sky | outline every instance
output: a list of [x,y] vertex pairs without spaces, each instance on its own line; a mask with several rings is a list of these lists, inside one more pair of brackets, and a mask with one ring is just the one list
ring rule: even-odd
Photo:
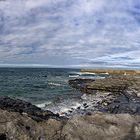
[[101,67],[117,68],[140,69],[140,0],[0,0],[0,66],[38,66],[61,67],[77,67],[90,68]]

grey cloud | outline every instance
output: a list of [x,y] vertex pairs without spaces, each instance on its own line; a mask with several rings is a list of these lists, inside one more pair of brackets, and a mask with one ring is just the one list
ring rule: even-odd
[[[52,58],[51,65],[66,65],[66,64],[78,66],[86,64],[92,67],[95,63],[99,65],[106,64],[106,63],[110,66],[117,64],[124,66],[124,61],[125,59],[125,64],[129,64],[133,67],[134,62],[139,60],[140,56],[136,53],[140,51],[139,46],[140,45],[139,38],[140,34],[139,19],[139,9],[138,5],[140,5],[139,0],[115,0],[117,1],[103,0],[98,1],[96,0],[83,0],[82,2],[79,0],[53,0],[55,1],[47,0],[37,0],[36,3],[32,0],[14,0],[14,3],[12,0],[8,0],[0,5],[0,57],[3,62],[12,64],[19,63],[25,64],[29,63],[48,64],[50,59]],[[129,57],[127,56],[129,53]]]

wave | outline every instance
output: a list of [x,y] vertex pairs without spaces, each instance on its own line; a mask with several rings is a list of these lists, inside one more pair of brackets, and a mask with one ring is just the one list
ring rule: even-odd
[[54,103],[48,102],[36,105],[39,107],[45,110],[49,110],[54,113],[58,113],[60,116],[64,116],[68,117],[68,118],[73,116],[84,115],[89,112],[99,111],[98,110],[98,104],[103,101],[107,94],[110,94],[108,93],[104,95],[103,95],[99,93],[95,95],[90,95],[84,94],[80,97],[82,98],[76,99],[70,99],[64,100],[60,102]]
[[80,76],[78,75],[71,75],[70,73],[69,77],[71,78],[75,78]]
[[103,79],[107,77],[108,75],[109,77],[109,73],[98,73],[100,74],[89,72],[70,72],[69,75],[70,78],[76,78],[89,79]]
[[96,73],[86,72],[70,72],[70,75],[80,75],[78,76],[85,75],[96,75]]
[[96,74],[95,73],[83,72],[70,72],[69,75],[70,78],[76,78],[80,77],[80,78],[84,76],[85,77],[89,76],[94,77],[95,77]]
[[43,109],[47,107],[49,105],[53,103],[50,101],[47,102],[45,102],[40,104],[36,104],[36,106]]
[[48,85],[53,86],[60,86],[58,87],[63,86],[65,86],[59,83],[57,83],[49,82]]

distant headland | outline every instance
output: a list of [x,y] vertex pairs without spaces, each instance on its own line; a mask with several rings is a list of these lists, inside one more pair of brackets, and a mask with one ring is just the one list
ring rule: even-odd
[[140,70],[119,70],[105,69],[82,69],[79,71],[83,72],[87,72],[98,73],[102,73],[115,74],[140,74]]

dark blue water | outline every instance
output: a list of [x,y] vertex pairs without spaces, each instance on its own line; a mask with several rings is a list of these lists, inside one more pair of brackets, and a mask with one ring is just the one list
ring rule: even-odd
[[64,99],[74,95],[72,91],[73,90],[68,84],[69,77],[69,73],[74,71],[78,71],[80,70],[66,69],[60,69],[42,68],[0,68],[0,95],[6,95],[23,99],[29,101],[33,103],[42,102],[48,100],[50,101],[61,100],[61,98],[65,98]]

